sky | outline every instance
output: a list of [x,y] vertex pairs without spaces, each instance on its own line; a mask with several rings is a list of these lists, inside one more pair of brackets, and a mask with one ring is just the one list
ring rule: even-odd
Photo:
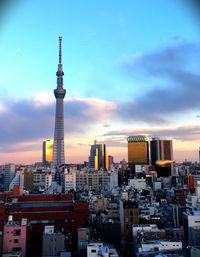
[[200,144],[200,42],[199,24],[196,14],[186,0],[150,0],[128,0],[124,1],[116,0],[61,0],[57,1],[49,0],[18,0],[11,1],[10,5],[0,11],[0,163],[12,162],[26,164],[42,160],[42,140],[53,139],[55,112],[55,99],[52,90],[56,88],[56,73],[58,61],[58,38],[61,34],[63,38],[63,54],[64,86],[67,91],[65,102],[65,148],[66,162],[71,163],[83,162],[88,159],[90,146],[95,139],[100,143],[106,143],[109,155],[113,155],[116,162],[127,158],[127,137],[131,135],[143,134],[173,140],[174,158],[177,162],[185,160],[198,161],[198,152]]

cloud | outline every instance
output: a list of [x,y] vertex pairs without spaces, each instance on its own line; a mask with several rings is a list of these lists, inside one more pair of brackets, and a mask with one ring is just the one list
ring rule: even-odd
[[200,73],[199,69],[200,65],[200,43],[190,43],[182,42],[182,43],[164,48],[164,49],[153,52],[141,54],[129,59],[122,63],[123,74],[127,77],[136,77],[139,73],[143,79],[143,84],[147,84],[153,79],[155,84],[148,91],[144,85],[144,89],[141,88],[141,93],[137,96],[133,96],[132,101],[119,103],[118,111],[117,115],[125,119],[128,119],[140,121],[145,121],[148,123],[158,123],[169,122],[172,115],[182,114],[182,113],[200,108],[200,91],[199,89]]
[[[168,47],[154,52],[144,53],[128,59],[122,63],[123,75],[131,78],[138,74],[142,75],[143,79],[143,83],[147,84],[152,77],[155,84],[147,89],[142,87],[140,94],[132,96],[132,100],[125,102],[120,101],[120,95],[118,102],[110,101],[97,98],[84,98],[76,97],[65,99],[65,131],[66,135],[71,136],[79,135],[84,136],[84,134],[93,129],[95,124],[101,123],[101,127],[109,129],[111,120],[117,124],[123,121],[130,124],[142,121],[148,124],[155,124],[158,128],[145,129],[121,130],[111,131],[105,134],[105,141],[109,147],[123,147],[127,136],[133,134],[147,134],[153,136],[168,137],[180,140],[198,140],[200,137],[200,126],[183,126],[172,128],[170,126],[171,118],[176,115],[185,113],[200,108],[200,92],[199,88],[200,74],[199,70],[200,64],[200,44],[191,43],[181,42],[180,44]],[[1,145],[0,152],[19,151],[24,150],[36,150],[42,140],[53,137],[55,113],[55,99],[52,92],[33,93],[31,99],[6,99],[0,102],[0,139]],[[162,125],[162,130],[158,127]]]
[[0,101],[0,113],[4,112],[5,110],[6,112],[6,107],[2,101]]
[[[35,149],[35,141],[38,145],[42,140],[54,137],[53,136],[55,115],[55,99],[46,92],[42,92],[37,95],[36,93],[31,99],[19,99],[15,100],[11,99],[7,99],[2,102],[2,111],[0,111],[0,136],[1,146],[0,151],[3,152],[29,150]],[[104,122],[111,117],[113,111],[116,107],[115,103],[97,98],[73,98],[65,100],[65,133],[68,135],[87,132],[90,127],[99,122]]]
[[115,138],[117,137],[111,137],[113,138],[108,138],[102,141],[98,141],[98,143],[102,144],[106,144],[106,146],[111,147],[127,147],[127,142],[126,142],[124,137],[120,138],[119,137]]
[[107,128],[111,126],[110,124],[104,124],[104,127]]
[[117,137],[115,138],[120,137],[120,140],[125,139],[129,136],[133,135],[142,134],[147,135],[151,137],[154,137],[169,138],[184,141],[195,141],[199,140],[200,136],[200,125],[198,126],[180,126],[172,128],[169,127],[165,128],[159,128],[161,127],[155,128],[146,128],[140,129],[142,128],[130,129],[126,129],[120,130],[110,131],[105,134],[104,133],[104,137],[110,137],[108,136]]

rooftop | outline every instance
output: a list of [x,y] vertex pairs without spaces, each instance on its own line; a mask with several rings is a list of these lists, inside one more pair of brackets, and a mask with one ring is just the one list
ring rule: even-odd
[[149,138],[145,135],[137,135],[133,136],[129,136],[127,139],[128,142],[142,142],[149,141]]
[[74,205],[74,201],[72,200],[67,200],[65,201],[35,201],[27,202],[29,201],[21,202],[11,203],[7,203],[7,206],[14,208],[17,207],[25,207],[23,208],[30,207],[49,207],[68,206],[72,206]]

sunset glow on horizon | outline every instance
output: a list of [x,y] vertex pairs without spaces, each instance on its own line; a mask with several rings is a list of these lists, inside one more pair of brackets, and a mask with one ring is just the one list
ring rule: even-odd
[[125,6],[122,2],[110,1],[80,1],[78,5],[69,1],[61,0],[59,5],[54,1],[22,1],[10,7],[4,15],[4,21],[1,31],[0,53],[1,57],[0,68],[1,72],[0,83],[0,164],[12,162],[18,164],[29,164],[42,161],[42,141],[53,139],[56,103],[53,91],[56,87],[56,73],[58,61],[58,36],[62,33],[63,41],[63,57],[64,87],[67,93],[64,100],[65,128],[65,159],[67,163],[81,163],[88,160],[90,146],[94,140],[107,146],[108,154],[114,156],[114,161],[118,162],[123,159],[127,160],[127,137],[139,134],[173,140],[174,160],[180,162],[185,160],[192,161],[199,161],[198,153],[200,144],[200,71],[200,46],[198,24],[191,10],[185,5],[173,0],[165,0],[159,3],[155,0],[150,3],[144,0],[127,1]]

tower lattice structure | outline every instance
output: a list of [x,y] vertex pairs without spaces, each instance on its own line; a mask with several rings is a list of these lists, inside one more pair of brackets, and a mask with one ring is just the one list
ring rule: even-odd
[[60,35],[59,40],[59,60],[58,69],[56,73],[57,79],[57,87],[54,91],[54,93],[56,100],[56,104],[55,125],[54,136],[53,157],[53,161],[56,166],[57,166],[61,165],[65,163],[64,139],[64,107],[63,100],[65,96],[66,92],[66,91],[63,87],[63,79],[64,73],[62,67],[62,38]]

